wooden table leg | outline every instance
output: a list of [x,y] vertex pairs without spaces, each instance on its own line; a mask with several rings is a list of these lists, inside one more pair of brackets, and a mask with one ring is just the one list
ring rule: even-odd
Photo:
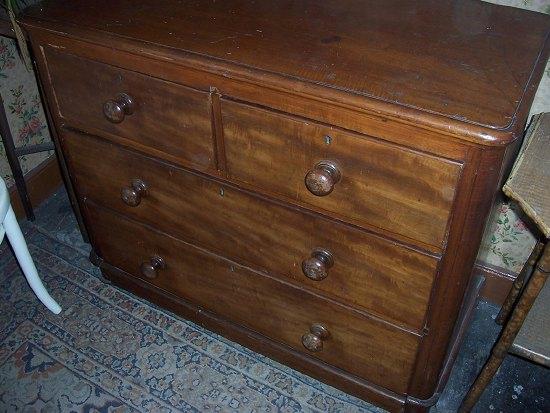
[[498,369],[512,344],[535,300],[549,275],[550,263],[550,243],[547,243],[543,253],[536,266],[533,274],[513,311],[509,321],[508,321],[491,352],[491,355],[473,384],[460,407],[459,412],[470,412],[477,402],[486,387],[490,382]]

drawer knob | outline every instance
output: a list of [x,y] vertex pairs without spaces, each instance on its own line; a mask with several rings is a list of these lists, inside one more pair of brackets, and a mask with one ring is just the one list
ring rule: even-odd
[[316,166],[305,175],[305,184],[308,190],[313,194],[317,196],[326,196],[332,192],[336,183],[340,180],[341,174],[336,165],[329,161],[322,161],[314,165]]
[[326,326],[320,323],[315,323],[310,326],[310,331],[302,336],[302,343],[306,349],[312,352],[320,352],[323,348],[323,341],[331,336]]
[[135,179],[131,181],[130,186],[122,188],[121,193],[121,198],[125,204],[131,207],[137,207],[141,202],[142,197],[145,197],[147,193],[147,186],[145,182],[139,179]]
[[132,115],[134,107],[134,101],[128,94],[120,93],[116,95],[115,99],[110,99],[105,102],[103,106],[103,112],[108,121],[115,123],[119,123],[124,120],[126,115]]
[[149,279],[153,279],[157,277],[158,271],[164,269],[166,266],[164,259],[161,257],[156,255],[151,258],[149,262],[143,262],[141,265],[141,272],[145,277]]
[[328,269],[332,267],[334,263],[333,255],[328,251],[323,249],[314,249],[311,254],[310,258],[307,259],[302,262],[302,270],[305,276],[313,280],[318,281],[322,280],[328,276]]

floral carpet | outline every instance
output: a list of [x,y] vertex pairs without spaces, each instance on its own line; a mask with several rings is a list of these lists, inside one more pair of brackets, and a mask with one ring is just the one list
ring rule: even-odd
[[[60,190],[36,211],[37,221],[33,224],[26,222],[22,227],[39,272],[50,291],[63,307],[62,313],[56,316],[48,312],[32,294],[6,242],[0,245],[0,412],[176,412],[382,412],[382,410],[319,382],[141,300],[107,283],[88,259],[90,246],[83,242],[64,190]],[[550,400],[545,391],[550,385],[550,371],[514,357],[508,357],[476,407],[475,412],[550,412]],[[499,331],[494,321],[498,308],[488,303],[480,302],[447,386],[432,413],[455,413],[467,389],[486,359]]]
[[108,284],[88,261],[86,244],[78,240],[76,229],[59,241],[38,227],[27,225],[25,229],[30,252],[45,283],[64,309],[59,316],[51,314],[35,299],[5,242],[0,249],[0,411],[68,411],[121,412],[140,411],[163,412],[175,411],[298,412],[306,411],[377,412],[382,411],[367,403],[347,395],[227,340],[196,325],[170,315]]

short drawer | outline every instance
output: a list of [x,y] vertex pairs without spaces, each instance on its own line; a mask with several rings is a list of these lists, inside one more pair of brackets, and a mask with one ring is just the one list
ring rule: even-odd
[[56,98],[59,114],[65,122],[81,129],[98,133],[106,132],[108,137],[120,143],[134,147],[140,150],[203,170],[214,168],[214,150],[208,93],[199,91],[155,78],[58,51],[47,47],[45,53],[49,73]]
[[226,257],[283,279],[289,279],[314,291],[318,291],[342,302],[357,306],[397,324],[421,331],[438,263],[438,259],[358,229],[264,199],[253,194],[122,149],[105,141],[66,131],[63,135],[63,144],[76,180],[79,194],[177,237],[190,241]]
[[438,247],[444,243],[449,218],[461,169],[461,164],[355,134],[349,133],[313,122],[230,101],[222,100],[222,113],[226,160],[229,177],[255,186],[266,192],[302,202],[359,225],[373,226]]
[[[418,336],[402,331],[378,320],[374,320],[335,303],[326,301],[299,288],[255,272],[184,242],[128,220],[87,202],[87,208],[95,250],[108,263],[149,282],[163,290],[176,295],[202,308],[259,333],[269,338],[363,378],[399,393],[405,393],[419,342]],[[317,324],[321,324],[329,332],[327,336]]]

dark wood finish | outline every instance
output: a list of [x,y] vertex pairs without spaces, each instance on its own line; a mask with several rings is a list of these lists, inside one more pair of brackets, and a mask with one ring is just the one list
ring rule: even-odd
[[550,243],[547,243],[541,256],[536,266],[533,274],[519,300],[513,310],[509,320],[506,324],[491,352],[490,356],[483,368],[471,387],[460,407],[459,412],[470,412],[477,402],[486,387],[490,382],[500,366],[513,344],[515,339],[523,324],[533,304],[546,283],[550,273]]
[[32,48],[30,50],[36,75],[36,79],[41,99],[44,104],[43,107],[46,118],[48,122],[50,135],[53,142],[59,167],[61,173],[62,181],[66,188],[69,200],[74,213],[81,233],[85,242],[90,242],[87,229],[79,203],[79,200],[76,195],[74,189],[69,173],[64,154],[61,149],[59,140],[57,136],[57,118],[52,114],[52,110],[55,106],[51,103],[53,98],[51,91],[48,87],[49,83],[47,71],[43,69],[44,60],[36,57]]
[[439,247],[445,240],[447,225],[454,199],[456,187],[461,171],[461,164],[367,138],[303,119],[299,119],[223,100],[222,109],[228,176],[266,189],[290,200],[298,199],[309,205],[363,225],[373,225]]
[[141,274],[147,278],[151,279],[155,279],[158,275],[158,271],[163,270],[167,267],[163,258],[155,254],[151,259],[142,263],[140,267],[141,271]]
[[[163,257],[166,267],[155,277],[144,276],[160,289],[173,293],[203,308],[289,346],[361,377],[369,377],[372,382],[399,393],[405,393],[418,344],[419,337],[391,327],[384,323],[361,315],[331,301],[327,301],[304,290],[251,271],[244,267],[173,238],[131,222],[121,216],[110,213],[94,205],[87,209],[90,218],[94,223],[92,234],[97,253],[108,263],[138,277],[142,276],[141,265],[143,260],[156,255]],[[314,324],[319,322],[326,325],[331,337],[316,332],[323,344],[312,345],[312,352],[308,352],[302,344],[302,336],[311,329],[316,330]]]
[[[301,285],[305,285],[351,304],[355,304],[399,324],[409,326],[418,331],[422,329],[429,296],[438,263],[436,258],[396,244],[353,228],[311,214],[272,203],[228,184],[207,179],[176,167],[125,151],[105,141],[69,131],[63,131],[63,144],[75,177],[79,194],[178,237],[195,243],[227,257],[276,276],[287,277]],[[328,277],[321,281],[313,281],[302,273],[302,261],[310,257],[315,248],[323,248],[331,252],[334,262]],[[129,208],[120,198],[119,193],[136,174],[148,185],[147,195],[136,208]],[[93,161],[101,157],[101,164]],[[182,189],[186,196],[180,197]]]
[[131,115],[134,111],[134,101],[132,97],[125,93],[119,93],[114,99],[110,99],[106,101],[103,105],[103,113],[107,120],[113,123],[121,123],[125,119],[126,115]]
[[313,352],[318,352],[323,350],[323,342],[330,338],[330,333],[328,329],[324,324],[318,323],[313,323],[310,327],[308,332],[302,336],[302,344],[308,351]]
[[141,199],[147,195],[147,184],[139,179],[132,179],[129,186],[123,187],[121,190],[121,198],[124,203],[128,206],[133,207],[137,207],[141,203]]
[[[33,207],[36,207],[55,192],[62,184],[62,179],[58,162],[55,156],[52,156],[36,167],[25,176],[26,185],[28,190],[30,201]],[[12,186],[9,190],[11,204],[18,219],[23,219],[26,215],[22,204],[19,198],[16,187]]]
[[[191,83],[202,90],[223,90],[226,95],[307,117],[382,138],[433,151],[460,152],[462,147],[452,144],[456,140],[477,143],[489,146],[505,145],[517,139],[522,133],[533,97],[544,70],[546,58],[549,52],[550,43],[540,39],[545,45],[538,56],[533,58],[533,68],[515,115],[514,120],[507,129],[493,129],[443,116],[426,112],[413,108],[334,90],[321,85],[294,81],[287,77],[269,73],[255,72],[249,68],[179,50],[175,50],[148,44],[148,53],[144,53],[143,42],[138,39],[122,38],[105,31],[100,32],[82,27],[67,26],[68,20],[58,21],[28,17],[22,20],[26,29],[32,32],[33,39],[44,44],[52,42],[57,46],[100,61],[116,64],[124,61],[124,66],[135,70],[155,73],[160,77],[187,84]],[[64,30],[68,37],[55,36],[55,30]],[[263,94],[257,94],[258,87],[270,92]],[[117,53],[112,53],[114,41],[117,45]]]
[[[448,252],[443,258],[440,270],[446,276],[437,278],[430,302],[431,308],[439,310],[429,312],[427,322],[432,328],[421,344],[414,376],[411,381],[410,394],[417,399],[424,400],[431,398],[439,380],[453,329],[458,319],[458,314],[468,283],[466,274],[471,275],[478,249],[464,248],[472,243],[479,247],[483,231],[483,226],[495,194],[494,189],[501,172],[495,165],[502,165],[506,155],[503,147],[500,151],[494,150],[474,153],[469,161],[477,167],[466,171],[463,181],[472,183],[469,194],[458,198],[447,247]],[[484,171],[483,175],[472,176],[476,170]],[[459,188],[459,194],[465,189]],[[456,251],[455,255],[449,252]]]
[[309,278],[313,280],[318,281],[325,279],[328,275],[328,271],[334,264],[334,258],[330,251],[320,248],[315,248],[312,253],[310,258],[307,259],[302,262],[302,270],[304,274]]
[[444,365],[441,371],[437,386],[432,396],[428,399],[417,399],[411,396],[407,397],[406,404],[406,411],[410,412],[415,411],[423,412],[436,403],[445,386],[450,375],[455,361],[457,357],[465,336],[469,328],[471,319],[475,310],[482,288],[485,283],[485,277],[476,274],[471,280],[470,286],[460,311],[459,317],[454,329],[452,337],[451,345],[448,350]]
[[473,273],[484,277],[485,281],[480,295],[486,300],[501,307],[509,293],[517,274],[503,268],[494,266],[478,260],[475,265]]
[[[305,177],[305,184],[307,188],[313,195],[320,196],[328,196],[333,190],[335,184],[339,182],[341,175],[339,168],[335,164],[334,162],[328,161],[321,161],[316,164],[312,170],[308,171]],[[328,145],[332,138],[326,135],[325,140]]]
[[429,0],[411,3],[405,0],[388,2],[357,0],[347,1],[345,6],[338,0],[325,1],[322,5],[312,0],[265,2],[261,3],[235,0],[211,3],[207,6],[188,0],[181,2],[167,0],[142,2],[138,8],[130,0],[120,0],[113,4],[112,0],[73,0],[70,7],[59,7],[59,2],[48,2],[26,12],[36,21],[64,23],[65,32],[74,34],[89,30],[105,32],[121,38],[141,40],[150,44],[149,48],[160,58],[170,52],[189,52],[201,56],[208,56],[249,69],[276,74],[298,81],[321,85],[328,91],[340,91],[343,96],[372,97],[384,102],[442,115],[464,123],[480,124],[495,129],[508,128],[519,120],[513,117],[523,103],[522,96],[549,31],[549,19],[545,15],[473,1]]
[[214,152],[211,129],[211,119],[208,94],[118,68],[105,65],[61,52],[48,46],[45,50],[46,62],[54,91],[59,115],[65,122],[94,132],[107,133],[116,141],[144,150],[157,155],[161,152],[166,157],[195,167],[202,170],[214,169]]
[[[484,224],[497,188],[517,150],[530,105],[548,56],[550,19],[539,14],[473,1],[378,2],[374,0],[253,2],[237,0],[209,3],[168,0],[139,2],[75,0],[68,8],[62,0],[52,0],[42,8],[33,8],[23,20],[35,50],[50,107],[81,205],[87,203],[90,215],[103,213],[97,203],[139,222],[141,248],[126,229],[116,237],[129,240],[131,246],[111,245],[109,260],[128,259],[133,276],[104,262],[103,273],[116,283],[324,381],[394,410],[420,411],[436,401],[457,340],[453,333],[470,279]],[[380,378],[355,352],[343,353],[342,358],[321,360],[342,333],[341,321],[350,314],[353,340],[369,340],[377,326],[416,340],[409,376]],[[204,256],[220,271],[208,271],[195,285],[205,293],[210,280],[229,302],[239,297],[242,309],[206,311],[176,281],[157,289],[166,274],[175,278],[182,269],[204,272]],[[261,313],[269,302],[279,315],[301,308],[287,317],[292,325],[288,332],[266,327],[277,319],[248,320],[239,312]],[[129,115],[119,102],[113,107],[117,124],[103,116],[103,104],[120,93],[129,94],[138,107]],[[121,198],[121,189],[132,187],[133,179],[141,179],[148,187],[137,206],[127,206]],[[409,347],[407,342],[388,345],[379,362],[393,364]],[[313,280],[303,274],[303,262],[311,264],[325,279]],[[92,243],[100,256],[99,246],[111,242],[104,231]],[[327,160],[339,171],[338,175],[315,166]],[[306,189],[306,175],[312,170],[310,189],[321,188],[320,197]],[[149,97],[151,111],[141,118],[143,96]],[[303,308],[332,319],[306,319]],[[131,88],[115,88],[119,73]],[[315,323],[325,324],[330,337],[323,337]],[[313,349],[324,348],[310,354],[302,345],[303,336]],[[157,256],[166,260],[164,269],[149,260]],[[191,125],[196,133],[182,133],[182,123]],[[332,261],[315,253],[320,248],[331,254]],[[228,280],[247,280],[230,290]],[[186,260],[182,250],[201,251]],[[98,135],[101,139],[74,132],[70,128]],[[90,231],[97,230],[93,219],[86,218]],[[69,108],[62,102],[79,97]],[[227,264],[237,269],[227,276]],[[225,284],[213,282],[225,274]],[[393,392],[373,382],[399,390]]]

